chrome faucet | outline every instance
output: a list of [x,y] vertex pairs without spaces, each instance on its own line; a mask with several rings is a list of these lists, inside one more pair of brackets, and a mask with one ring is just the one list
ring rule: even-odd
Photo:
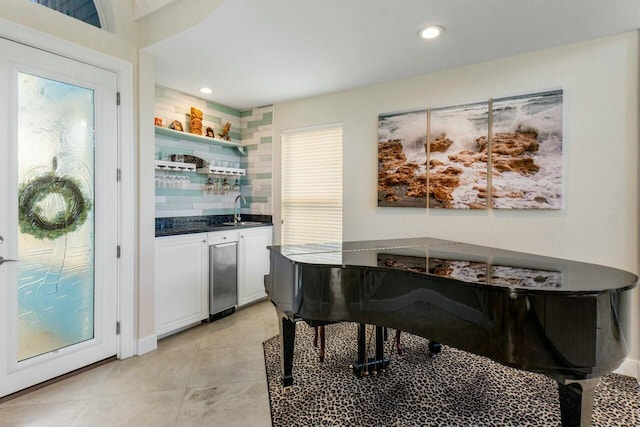
[[242,203],[243,201],[246,205],[246,200],[243,195],[238,195],[235,200],[234,203],[234,225],[238,225],[236,224],[241,221],[241,217],[239,213],[238,212],[239,204],[239,200],[242,199]]

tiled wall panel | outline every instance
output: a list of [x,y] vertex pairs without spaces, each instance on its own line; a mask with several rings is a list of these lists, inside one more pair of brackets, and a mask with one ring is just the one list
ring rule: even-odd
[[[217,160],[241,163],[240,167],[247,170],[247,175],[240,179],[241,193],[247,201],[247,205],[242,205],[241,213],[272,215],[272,178],[272,139],[271,130],[273,115],[273,106],[260,107],[246,111],[241,111],[195,97],[164,87],[156,86],[155,101],[155,116],[163,119],[165,128],[174,120],[179,120],[187,133],[190,120],[188,115],[192,106],[203,111],[203,130],[211,126],[217,135],[227,121],[231,123],[231,141],[242,143],[247,154],[241,155],[235,148],[218,146],[213,144],[188,141],[163,135],[156,135],[156,158],[172,154],[192,154],[208,161]],[[210,195],[203,190],[208,176],[192,172],[174,173],[190,177],[191,183],[187,189],[179,189],[156,187],[156,217],[194,216],[203,215],[220,215],[233,213],[234,201],[237,194],[231,192],[226,195]]]
[[272,177],[272,136],[273,106],[255,108],[242,114],[240,126],[241,141],[247,152],[245,167],[247,171],[247,180],[251,186],[251,205],[252,213],[272,215],[272,193],[271,189]]

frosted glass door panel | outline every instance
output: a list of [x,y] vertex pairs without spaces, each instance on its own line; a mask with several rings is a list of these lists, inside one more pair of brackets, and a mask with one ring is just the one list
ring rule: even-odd
[[118,81],[116,73],[62,56],[0,38],[0,116],[5,117],[4,131],[0,132],[0,235],[4,240],[0,247],[0,256],[7,260],[0,265],[0,398],[117,355],[117,306],[119,261],[117,256],[120,209],[118,173]]
[[94,90],[24,73],[18,73],[18,215],[19,226],[18,243],[20,264],[18,290],[18,311],[17,328],[18,360],[20,361],[94,338],[94,131]]

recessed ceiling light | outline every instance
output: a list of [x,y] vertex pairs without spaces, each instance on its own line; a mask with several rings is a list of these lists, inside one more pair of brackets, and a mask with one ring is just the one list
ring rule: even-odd
[[211,89],[207,87],[202,87],[204,88],[200,88],[199,91],[204,94],[210,94],[212,93],[212,89]]
[[431,39],[435,38],[439,36],[445,31],[444,27],[436,25],[432,25],[421,29],[418,32],[418,36],[425,39]]

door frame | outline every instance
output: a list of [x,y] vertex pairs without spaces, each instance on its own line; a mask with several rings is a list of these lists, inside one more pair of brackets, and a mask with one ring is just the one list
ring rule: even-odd
[[135,297],[137,284],[135,279],[137,252],[136,248],[137,224],[136,183],[135,164],[136,156],[134,132],[134,113],[133,64],[111,56],[17,24],[0,17],[0,37],[100,68],[114,72],[117,78],[117,89],[120,94],[120,105],[117,112],[118,118],[117,141],[118,147],[118,166],[121,172],[120,184],[118,189],[119,207],[118,243],[121,249],[118,264],[118,289],[116,318],[120,325],[120,333],[117,337],[117,358],[122,359],[137,355],[137,345]]

